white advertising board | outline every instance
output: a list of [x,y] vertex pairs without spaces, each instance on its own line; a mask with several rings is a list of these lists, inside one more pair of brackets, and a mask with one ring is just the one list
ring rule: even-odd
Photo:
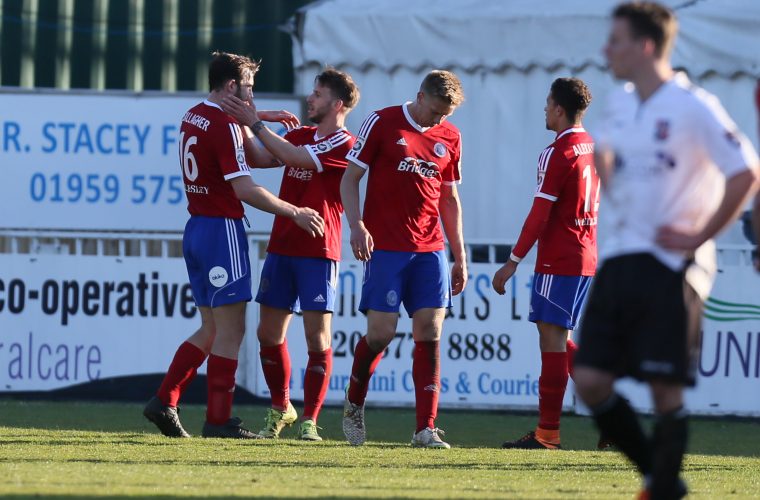
[[46,391],[107,378],[165,372],[179,344],[197,329],[200,323],[191,292],[183,259],[123,258],[95,256],[25,255],[3,255],[0,270],[0,391]]
[[[181,231],[187,219],[186,201],[178,154],[178,136],[180,121],[185,112],[203,99],[203,95],[191,96],[78,93],[0,93],[0,150],[3,185],[0,189],[0,213],[5,215],[0,227],[19,229],[136,230]],[[301,104],[298,98],[263,98],[257,98],[258,109],[286,109],[300,115]],[[277,171],[256,170],[253,174],[255,181],[277,193],[282,171]],[[247,214],[255,230],[269,231],[272,221],[271,215],[250,209]],[[286,131],[281,124],[273,124],[271,128],[282,134]]]
[[[440,403],[442,407],[474,407],[535,408],[538,401],[538,380],[540,373],[540,353],[535,325],[527,321],[532,273],[531,264],[519,268],[505,296],[498,296],[491,290],[491,279],[498,266],[491,264],[471,264],[470,281],[463,294],[454,298],[453,307],[445,322],[441,346],[441,384]],[[355,261],[343,261],[340,268],[336,308],[332,323],[334,364],[327,398],[328,402],[341,402],[350,374],[355,344],[366,331],[366,319],[358,310],[362,279],[362,265]],[[396,335],[371,381],[367,404],[414,405],[412,355],[414,344],[411,333],[411,322],[403,308]],[[301,319],[295,316],[290,326],[288,340],[292,364],[291,397],[303,400],[303,380],[308,356]],[[256,363],[256,395],[269,398],[269,394],[259,363]],[[564,402],[566,409],[573,406],[573,392],[571,383]],[[257,360],[257,353],[249,353],[248,359]]]

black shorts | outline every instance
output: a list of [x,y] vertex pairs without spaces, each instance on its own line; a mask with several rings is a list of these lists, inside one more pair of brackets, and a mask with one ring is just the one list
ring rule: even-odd
[[649,253],[623,255],[605,261],[595,278],[579,330],[579,348],[574,361],[577,366],[583,365],[611,373],[619,377],[630,376],[643,381],[659,380],[680,383],[690,386],[695,384],[701,339],[702,300],[685,280],[683,271],[673,271]]

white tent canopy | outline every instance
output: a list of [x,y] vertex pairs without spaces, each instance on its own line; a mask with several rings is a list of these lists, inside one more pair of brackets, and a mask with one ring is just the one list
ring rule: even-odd
[[[602,48],[608,32],[609,14],[618,1],[602,0],[324,0],[303,8],[293,22],[294,60],[297,76],[296,93],[310,94],[314,76],[325,63],[349,71],[361,88],[362,99],[348,121],[349,129],[356,130],[365,115],[372,110],[413,99],[424,75],[432,68],[445,68],[456,72],[462,80],[467,100],[450,120],[462,129],[464,182],[460,188],[465,210],[464,234],[469,241],[509,241],[516,237],[532,201],[537,155],[554,137],[544,129],[543,103],[552,80],[561,76],[578,76],[590,86],[595,99],[584,122],[592,133],[605,96],[615,83],[606,72]],[[674,64],[687,70],[696,82],[717,95],[742,129],[757,144],[757,128],[752,92],[760,71],[760,0],[667,0],[679,15],[680,33],[674,52]]]

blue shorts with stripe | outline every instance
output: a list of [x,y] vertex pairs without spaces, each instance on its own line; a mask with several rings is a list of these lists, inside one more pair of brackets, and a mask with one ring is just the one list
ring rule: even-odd
[[186,225],[183,240],[183,251],[193,295],[197,306],[213,307],[240,302],[246,302],[252,300],[250,264],[247,239],[242,220],[219,217],[192,216]]
[[375,250],[364,266],[364,276],[359,310],[364,313],[369,309],[382,312],[398,312],[402,302],[410,318],[418,310],[424,308],[451,308],[450,270],[444,251],[426,252],[402,252]]
[[290,256],[268,253],[262,269],[256,302],[273,308],[288,309],[295,312],[306,311],[334,311],[339,262],[324,258],[302,257]]
[[533,280],[529,317],[529,322],[544,322],[561,326],[571,330],[575,329],[579,317],[582,310],[592,277],[588,276],[570,276],[535,273]]

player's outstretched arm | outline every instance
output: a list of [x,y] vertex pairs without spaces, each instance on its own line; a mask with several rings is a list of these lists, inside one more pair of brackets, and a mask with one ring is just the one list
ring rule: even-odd
[[324,221],[317,211],[310,208],[296,207],[278,198],[261,186],[254,183],[250,176],[245,175],[234,178],[230,181],[237,197],[242,201],[257,209],[289,218],[313,237],[324,235]]
[[439,211],[445,232],[454,261],[451,273],[451,278],[452,294],[457,295],[463,291],[466,285],[468,278],[465,245],[464,247],[462,216],[461,203],[456,185],[452,184],[443,184],[441,187],[441,195],[439,201]]
[[242,124],[251,129],[253,134],[257,137],[272,156],[288,166],[316,170],[317,166],[306,148],[294,145],[268,128],[263,122],[269,120],[265,117],[276,118],[278,112],[258,111],[253,101],[243,101],[234,96],[227,96],[222,101],[222,109],[232,116]]
[[374,243],[371,235],[366,228],[361,218],[359,203],[359,185],[361,178],[365,175],[365,170],[349,160],[340,185],[340,191],[345,214],[350,227],[350,242],[353,253],[356,259],[363,261],[368,261],[374,248]]
[[718,234],[736,219],[750,196],[755,190],[757,179],[756,165],[754,168],[742,171],[726,180],[724,195],[718,208],[702,229],[696,232],[683,231],[669,226],[658,227],[656,242],[665,249],[688,251],[695,250]]

